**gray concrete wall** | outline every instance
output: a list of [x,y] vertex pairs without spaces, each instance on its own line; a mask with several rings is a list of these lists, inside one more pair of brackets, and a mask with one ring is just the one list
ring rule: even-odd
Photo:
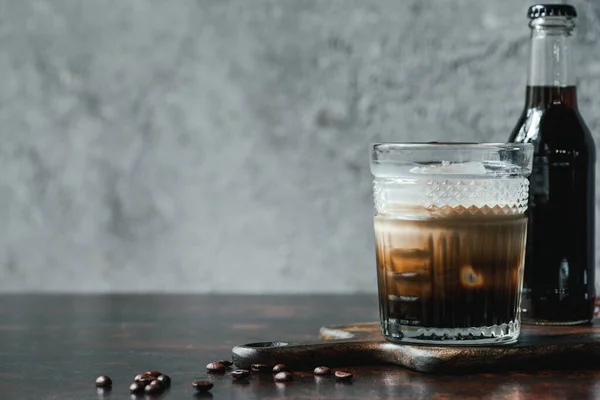
[[[521,0],[199,0],[195,1],[1,0],[0,5],[0,283],[1,291],[101,291],[372,292],[376,290],[372,232],[371,178],[368,171],[367,146],[373,140],[420,140],[505,141],[522,108],[528,52],[527,4]],[[580,11],[578,56],[581,111],[600,144],[600,1],[574,1]]]

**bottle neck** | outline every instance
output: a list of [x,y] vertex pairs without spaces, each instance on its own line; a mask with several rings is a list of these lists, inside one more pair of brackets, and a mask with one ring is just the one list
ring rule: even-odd
[[526,89],[526,99],[525,104],[527,109],[544,109],[549,107],[558,105],[569,108],[577,109],[577,103],[576,86],[570,86],[565,87],[559,86],[530,86],[528,85]]
[[575,86],[576,82],[573,63],[574,22],[572,18],[562,17],[541,17],[531,21],[531,52],[528,75],[527,105],[532,106],[550,105],[554,103],[567,104],[574,106],[576,102]]

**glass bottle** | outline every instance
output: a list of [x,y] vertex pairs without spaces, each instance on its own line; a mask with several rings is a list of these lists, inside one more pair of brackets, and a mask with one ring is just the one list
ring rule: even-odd
[[575,77],[573,69],[574,26],[577,14],[574,6],[564,5],[536,5],[529,9],[531,33],[531,51],[524,109],[508,141],[534,144],[533,170],[530,179],[529,219],[522,302],[522,320],[526,323],[557,325],[575,325],[589,322],[593,316],[595,297],[595,225],[595,145],[592,137],[578,110]]

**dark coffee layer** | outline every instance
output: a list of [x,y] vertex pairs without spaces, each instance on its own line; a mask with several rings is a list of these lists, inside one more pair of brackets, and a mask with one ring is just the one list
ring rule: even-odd
[[520,299],[524,246],[526,231],[526,218],[521,215],[499,216],[495,215],[485,216],[478,215],[471,217],[460,216],[430,220],[411,220],[393,219],[388,216],[375,216],[375,225],[380,303],[381,312],[384,318],[394,320],[394,324],[442,328],[457,328],[501,325],[515,320]]

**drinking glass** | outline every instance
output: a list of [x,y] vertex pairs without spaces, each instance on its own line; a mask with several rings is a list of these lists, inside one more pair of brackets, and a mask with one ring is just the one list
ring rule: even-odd
[[526,212],[528,201],[528,176],[531,172],[533,149],[531,144],[459,143],[377,143],[372,146],[370,169],[374,177],[374,222],[381,329],[385,338],[393,342],[460,345],[486,345],[516,342],[520,332],[520,305],[527,224]]

